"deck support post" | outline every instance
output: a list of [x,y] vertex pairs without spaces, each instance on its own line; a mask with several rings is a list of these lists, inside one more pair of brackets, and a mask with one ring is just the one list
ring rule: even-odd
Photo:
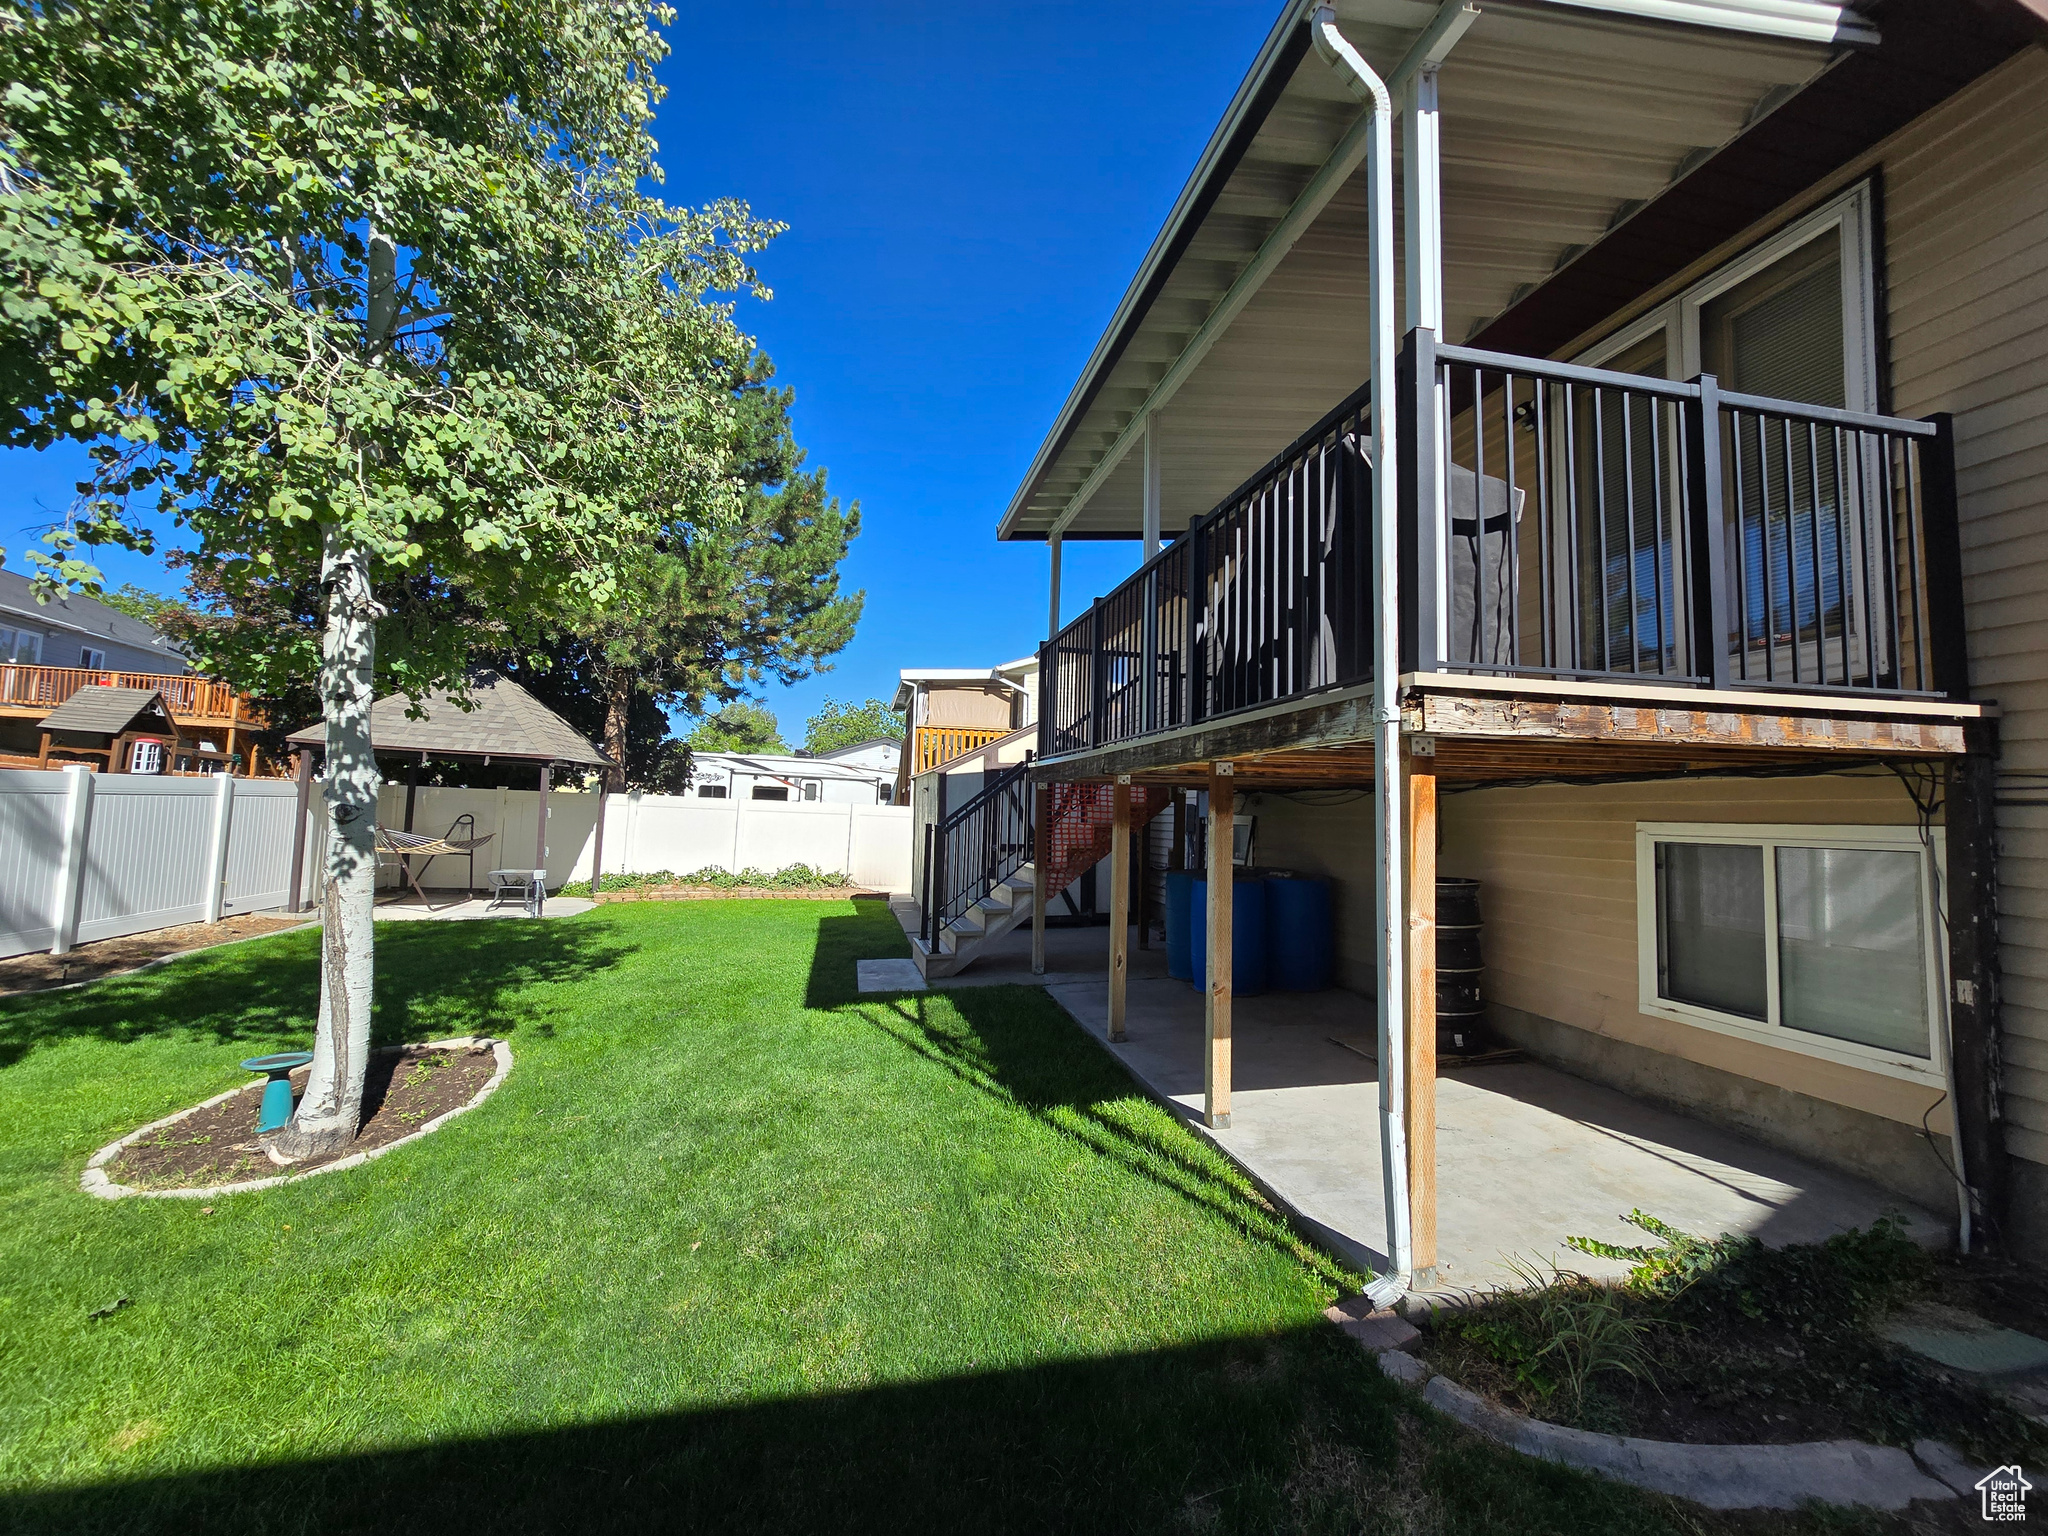
[[1405,767],[1408,865],[1406,883],[1408,942],[1406,1048],[1407,1172],[1411,1228],[1410,1286],[1423,1290],[1436,1284],[1437,1244],[1436,1195],[1436,902],[1438,810],[1433,739],[1411,736]]
[[1204,1124],[1213,1129],[1226,1129],[1231,1125],[1232,1005],[1234,763],[1218,762],[1210,764],[1207,863],[1205,990]]
[[597,790],[598,798],[592,844],[591,896],[594,901],[599,892],[602,873],[602,855],[607,804],[610,788],[608,770],[599,773]]
[[310,808],[313,758],[311,749],[302,749],[295,753],[296,767],[296,811],[293,835],[289,897],[286,910],[294,915],[306,910],[304,884],[307,825]]
[[[1032,899],[1032,975],[1044,975],[1046,966],[1045,947],[1047,905],[1051,894],[1049,889],[1051,844],[1049,826],[1050,786],[1042,783],[1033,787],[1033,855],[1034,873]],[[936,931],[933,940],[936,945]]]
[[1110,938],[1107,1039],[1116,1044],[1126,1040],[1126,1010],[1128,971],[1131,869],[1131,788],[1128,776],[1120,776],[1112,789]]
[[2009,1177],[2002,1121],[2001,983],[1997,911],[1996,744],[1992,724],[1979,721],[1966,729],[1967,754],[1949,761],[1945,790],[1946,890],[1953,1140],[1968,1218],[1968,1247],[2001,1248]]
[[541,877],[544,886],[547,850],[548,799],[552,774],[552,763],[544,762],[540,765],[538,780],[537,821],[534,869],[542,872]]

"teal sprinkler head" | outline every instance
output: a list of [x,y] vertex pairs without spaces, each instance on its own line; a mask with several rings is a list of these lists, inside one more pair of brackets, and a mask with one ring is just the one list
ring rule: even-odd
[[293,1109],[293,1095],[289,1077],[290,1072],[313,1061],[312,1052],[287,1052],[247,1059],[240,1063],[243,1069],[268,1074],[261,1105],[258,1133],[263,1134],[282,1128],[289,1120]]

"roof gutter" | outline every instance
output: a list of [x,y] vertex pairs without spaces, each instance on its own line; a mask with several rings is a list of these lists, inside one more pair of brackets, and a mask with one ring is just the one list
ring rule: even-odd
[[1389,1272],[1370,1294],[1377,1305],[1386,1306],[1407,1288],[1413,1265],[1406,1117],[1405,921],[1402,874],[1404,868],[1398,679],[1398,623],[1397,421],[1394,391],[1397,318],[1394,302],[1392,96],[1388,86],[1337,28],[1333,6],[1320,2],[1309,17],[1313,47],[1356,97],[1367,104],[1368,275],[1372,438],[1371,511],[1376,632],[1372,708],[1374,776],[1379,1119]]

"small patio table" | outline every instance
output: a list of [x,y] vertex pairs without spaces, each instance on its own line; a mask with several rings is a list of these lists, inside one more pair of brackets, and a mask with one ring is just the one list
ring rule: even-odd
[[522,901],[529,916],[540,917],[545,899],[546,870],[537,869],[489,870],[488,875],[490,894],[487,910],[504,901]]

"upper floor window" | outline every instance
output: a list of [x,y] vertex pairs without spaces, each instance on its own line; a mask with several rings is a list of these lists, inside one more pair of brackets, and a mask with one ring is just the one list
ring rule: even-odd
[[39,663],[43,636],[36,632],[0,627],[0,662]]
[[1860,184],[1723,266],[1579,356],[1577,362],[1655,377],[1681,379],[1711,372],[1724,390],[1862,411],[1877,410],[1874,292],[1870,187]]
[[102,670],[106,667],[105,653],[103,649],[84,647],[81,651],[79,667],[90,670]]

